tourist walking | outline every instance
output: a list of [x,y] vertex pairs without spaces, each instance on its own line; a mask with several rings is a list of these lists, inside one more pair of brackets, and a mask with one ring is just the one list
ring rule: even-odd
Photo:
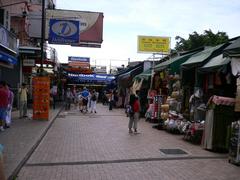
[[91,103],[90,104],[91,108],[89,109],[91,109],[91,113],[94,113],[92,112],[96,113],[96,109],[97,99],[97,93],[94,89],[91,94]]
[[5,121],[6,119],[5,126],[3,127],[8,128],[9,128],[12,121],[12,115],[11,117],[13,104],[14,98],[14,94],[10,88],[10,85],[7,85],[9,97],[8,98],[8,105],[6,118]]
[[140,104],[138,98],[139,97],[137,97],[133,94],[131,94],[130,97],[129,105],[130,109],[129,116],[129,122],[128,126],[129,130],[129,133],[133,133],[132,127],[133,128],[135,133],[137,133],[137,127],[139,119]]
[[5,81],[1,81],[0,84],[0,131],[4,131],[4,127],[6,119],[7,113],[8,104],[9,98],[9,92],[7,88],[7,83]]
[[65,96],[65,102],[66,100],[65,105],[65,110],[70,110],[71,104],[72,101],[74,97],[70,89],[71,88],[67,88],[67,90]]
[[114,103],[114,95],[112,90],[110,90],[110,93],[108,95],[109,106],[109,110],[112,110]]
[[20,117],[18,118],[22,118],[27,117],[27,97],[28,91],[27,87],[25,83],[22,83],[22,87],[19,89],[20,103],[20,107],[19,111],[20,113]]
[[57,96],[58,96],[58,90],[57,85],[53,85],[51,89],[50,90],[50,96],[52,97],[52,101],[53,109],[55,109]]
[[90,95],[88,89],[85,87],[84,86],[82,93],[81,91],[82,100],[82,104],[83,108],[82,108],[81,112],[85,112],[83,111],[88,112],[88,100]]

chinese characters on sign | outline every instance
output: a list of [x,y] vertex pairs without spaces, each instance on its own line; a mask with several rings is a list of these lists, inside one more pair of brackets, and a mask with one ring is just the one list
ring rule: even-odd
[[161,53],[168,54],[170,51],[170,37],[166,37],[150,36],[138,36],[138,52],[142,52],[157,53]]

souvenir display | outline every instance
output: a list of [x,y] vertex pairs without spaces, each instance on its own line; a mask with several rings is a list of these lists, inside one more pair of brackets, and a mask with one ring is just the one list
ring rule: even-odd
[[240,165],[240,119],[239,121],[233,122],[231,126],[231,135],[229,149],[229,162],[237,165]]

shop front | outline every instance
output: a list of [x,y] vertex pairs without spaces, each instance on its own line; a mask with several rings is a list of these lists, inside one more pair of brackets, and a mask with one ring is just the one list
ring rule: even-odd
[[[18,55],[17,40],[16,36],[1,25],[0,26],[0,80],[2,81],[6,81],[11,87],[11,89],[14,93],[15,95],[17,92],[17,87],[19,80],[19,66]],[[14,101],[14,106],[16,106],[16,101]]]

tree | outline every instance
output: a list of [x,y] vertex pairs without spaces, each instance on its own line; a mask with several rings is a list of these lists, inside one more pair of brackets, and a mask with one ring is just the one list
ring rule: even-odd
[[178,51],[186,51],[191,50],[204,46],[216,46],[216,45],[224,43],[228,41],[228,35],[224,32],[218,32],[215,34],[209,29],[210,30],[205,30],[203,34],[199,34],[195,31],[191,34],[189,34],[189,38],[187,39],[181,38],[183,37],[177,36],[175,37],[176,43],[175,49]]

